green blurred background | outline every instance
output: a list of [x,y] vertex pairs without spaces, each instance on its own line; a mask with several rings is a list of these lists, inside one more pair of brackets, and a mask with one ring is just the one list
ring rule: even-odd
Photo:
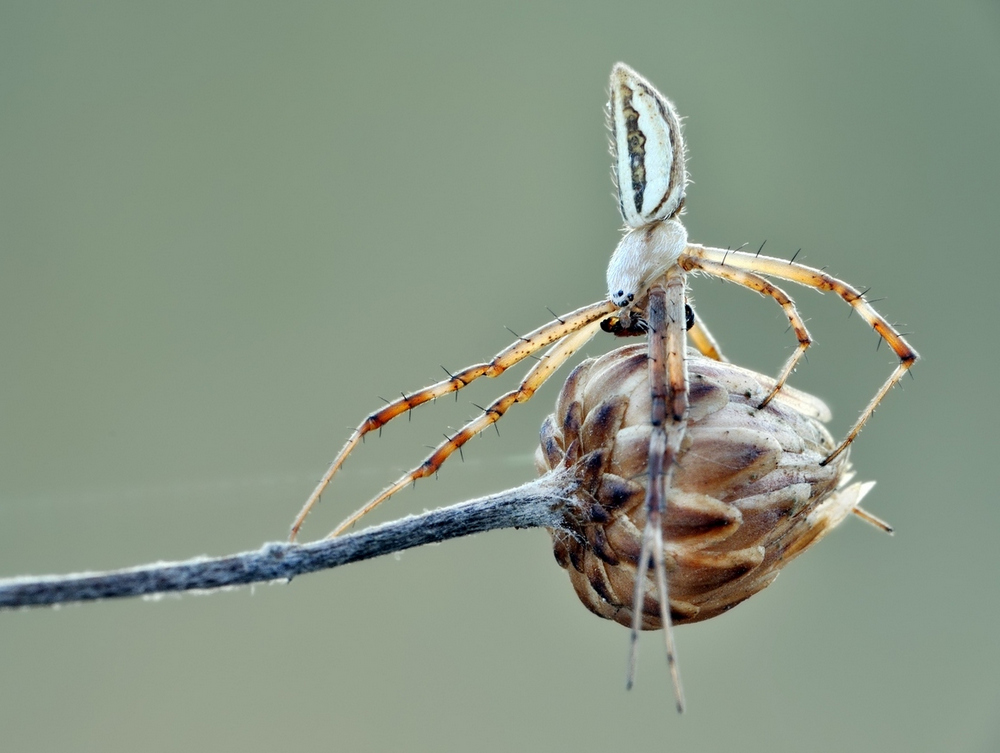
[[[675,716],[658,633],[644,636],[637,688],[624,692],[627,631],[582,609],[540,531],[491,533],[254,591],[0,614],[0,732],[5,750],[543,750],[991,751],[1000,749],[1000,512],[991,480],[997,464],[996,348],[1000,175],[1000,6],[995,2],[625,2],[266,4],[3,3],[0,18],[0,576],[96,569],[244,550],[284,536],[292,516],[352,427],[381,400],[441,378],[441,373],[491,356],[519,332],[603,296],[605,265],[619,235],[602,114],[610,65],[624,59],[674,100],[685,119],[692,177],[686,220],[692,239],[721,247],[746,242],[832,270],[875,296],[926,359],[886,401],[853,449],[859,478],[879,481],[865,505],[898,527],[891,540],[854,519],[783,573],[774,586],[723,618],[677,631],[690,713]],[[793,289],[817,341],[792,383],[827,400],[841,434],[892,369],[893,357],[840,301]],[[465,450],[465,459],[384,506],[380,520],[498,490],[530,478],[536,433],[558,390],[552,384]],[[519,376],[420,410],[359,450],[305,529],[315,538],[425,454],[425,449]],[[725,283],[694,281],[699,310],[735,361],[773,374],[795,343],[777,306]],[[615,345],[600,337],[590,354]]]

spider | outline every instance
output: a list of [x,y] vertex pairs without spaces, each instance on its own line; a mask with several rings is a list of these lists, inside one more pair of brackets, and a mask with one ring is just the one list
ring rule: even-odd
[[688,395],[685,345],[688,331],[694,347],[707,357],[725,361],[709,330],[694,318],[686,297],[686,276],[692,272],[723,278],[773,299],[782,309],[797,338],[797,347],[781,368],[774,387],[759,405],[763,408],[782,388],[813,340],[791,297],[769,279],[785,280],[840,296],[891,347],[900,362],[823,465],[847,450],[886,394],[914,364],[919,356],[898,331],[864,299],[864,293],[827,273],[803,264],[739,250],[726,250],[690,243],[681,218],[688,179],[680,121],[674,105],[631,67],[619,62],[611,69],[609,113],[614,179],[625,229],[607,269],[608,298],[559,317],[520,338],[488,362],[470,366],[429,387],[395,400],[363,419],[327,470],[291,526],[292,541],[338,469],[364,436],[419,405],[459,390],[480,377],[494,377],[548,346],[518,387],[496,399],[423,461],[342,522],[329,536],[337,536],[377,506],[410,483],[435,473],[452,453],[501,418],[512,405],[526,401],[563,364],[601,329],[622,336],[646,334],[652,406],[645,527],[643,534],[631,637],[629,687],[634,671],[642,589],[651,567],[659,597],[668,661],[680,710],[683,704],[668,602],[661,521],[676,458],[685,432]]

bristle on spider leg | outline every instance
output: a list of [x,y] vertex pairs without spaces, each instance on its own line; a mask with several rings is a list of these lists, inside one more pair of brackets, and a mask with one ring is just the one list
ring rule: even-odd
[[[478,404],[473,402],[471,404],[482,412],[487,413],[487,409],[483,407]],[[499,428],[497,422],[493,422],[492,425],[495,430],[498,437],[500,436]]]
[[[442,370],[447,374],[452,381],[458,380],[463,386],[467,386],[465,382],[453,374],[445,367],[441,365]],[[458,389],[454,391],[455,400],[456,404],[458,401]]]
[[509,327],[505,326],[505,328],[519,340],[526,343],[531,342],[527,339],[517,333]]
[[550,308],[546,306],[546,310],[555,317],[555,319],[561,323],[565,323],[565,320],[563,319],[558,315]]
[[[857,297],[860,300],[864,300],[864,295],[872,289],[869,287],[859,293]],[[848,319],[852,318],[855,311],[855,309],[853,306],[849,309],[847,317]],[[870,305],[873,301],[867,301]]]

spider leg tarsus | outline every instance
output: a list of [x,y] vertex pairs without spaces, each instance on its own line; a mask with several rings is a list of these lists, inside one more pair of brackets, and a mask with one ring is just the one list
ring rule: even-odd
[[644,586],[649,568],[651,552],[651,536],[648,535],[650,523],[648,517],[646,527],[643,533],[640,554],[638,559],[634,593],[633,598],[633,617],[631,627],[626,682],[626,690],[630,690],[633,686],[637,667],[638,647],[638,640],[642,617],[639,607],[644,601]]

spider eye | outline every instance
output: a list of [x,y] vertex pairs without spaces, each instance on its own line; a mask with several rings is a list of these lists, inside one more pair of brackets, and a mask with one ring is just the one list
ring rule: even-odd
[[647,81],[625,64],[619,63],[613,67],[611,78],[610,122],[615,163],[613,167],[619,194],[619,204],[625,223],[633,229],[673,217],[679,212],[683,202],[686,180],[684,145],[678,116],[672,104]]
[[623,289],[619,289],[616,293],[612,293],[610,297],[615,305],[622,307],[626,305],[629,302],[633,300],[634,296],[633,294],[626,294]]

